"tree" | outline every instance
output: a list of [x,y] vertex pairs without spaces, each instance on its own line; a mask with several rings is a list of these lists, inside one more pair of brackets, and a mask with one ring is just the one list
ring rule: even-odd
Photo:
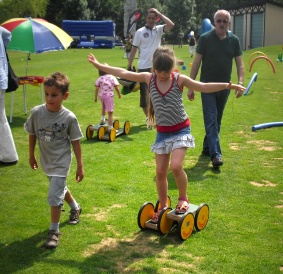
[[0,2],[0,22],[3,22],[9,19],[14,18],[25,17],[42,18],[45,16],[47,4],[48,4],[48,0],[36,0],[38,1],[30,0],[4,0]]
[[194,0],[166,0],[168,1],[164,1],[165,15],[168,17],[173,21],[175,25],[173,29],[167,34],[166,39],[172,41],[170,42],[174,44],[177,43],[178,35],[179,33],[183,33],[185,38],[187,35],[191,30],[195,31],[196,26],[195,22],[195,18],[193,15]]
[[116,23],[116,34],[120,36],[124,35],[123,34],[123,27],[124,23],[123,22],[124,10],[123,6],[124,4],[124,0],[88,0],[88,8],[90,11],[91,16],[91,20],[111,20]]
[[64,0],[63,3],[64,15],[66,20],[89,20],[90,18],[90,12],[88,8],[88,1],[86,0]]
[[49,3],[46,10],[46,20],[60,27],[61,27],[62,23],[63,18],[64,20],[63,9],[63,1],[51,0],[49,0]]

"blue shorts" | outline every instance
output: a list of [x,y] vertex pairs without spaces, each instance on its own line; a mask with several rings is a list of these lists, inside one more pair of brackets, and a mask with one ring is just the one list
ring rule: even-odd
[[151,146],[151,152],[155,152],[157,154],[167,154],[171,153],[174,149],[181,148],[193,148],[195,147],[194,138],[190,133],[190,126],[188,126],[176,132],[169,133],[157,132],[155,143]]
[[48,176],[50,182],[49,186],[48,197],[48,204],[51,206],[63,206],[64,202],[65,195],[68,189],[66,185],[66,177],[50,176]]

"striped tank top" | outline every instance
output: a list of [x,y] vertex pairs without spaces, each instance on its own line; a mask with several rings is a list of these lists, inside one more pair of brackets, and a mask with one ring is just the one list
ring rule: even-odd
[[150,98],[152,103],[155,116],[156,123],[156,127],[157,131],[162,132],[174,132],[179,130],[190,125],[189,119],[184,107],[182,95],[183,95],[183,88],[179,87],[177,82],[179,75],[179,73],[172,72],[172,82],[170,87],[168,91],[163,94],[158,89],[156,82],[156,75],[154,72],[152,75],[149,86],[149,92]]

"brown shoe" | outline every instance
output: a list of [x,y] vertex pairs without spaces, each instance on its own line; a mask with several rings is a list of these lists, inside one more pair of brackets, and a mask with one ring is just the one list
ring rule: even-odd
[[212,163],[213,167],[218,167],[223,165],[223,162],[221,158],[216,158],[218,157],[212,159]]
[[70,213],[68,223],[74,225],[78,224],[80,220],[79,219],[79,215],[81,214],[82,210],[82,209],[80,206],[78,210],[72,209],[71,208]]
[[44,245],[46,248],[51,249],[56,248],[58,245],[59,239],[59,235],[60,235],[62,234],[54,230],[49,230],[48,236],[46,241]]

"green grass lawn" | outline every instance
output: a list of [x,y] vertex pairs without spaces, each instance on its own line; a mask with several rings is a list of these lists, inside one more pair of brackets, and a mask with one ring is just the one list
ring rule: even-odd
[[[28,154],[28,135],[24,132],[23,125],[27,118],[23,109],[23,96],[22,85],[15,93],[14,113],[11,127],[19,156],[18,165],[0,168],[1,181],[0,188],[1,214],[0,273],[198,273],[283,273],[283,128],[279,126],[252,132],[251,127],[257,124],[283,121],[283,63],[276,62],[277,57],[282,51],[281,45],[245,51],[243,55],[246,70],[245,81],[246,87],[254,73],[258,72],[258,78],[247,95],[237,99],[232,92],[226,107],[221,132],[221,140],[224,164],[219,170],[212,168],[208,158],[200,156],[204,131],[200,95],[196,94],[195,101],[189,102],[184,91],[184,102],[192,123],[192,133],[196,140],[196,148],[187,150],[185,167],[189,180],[189,198],[193,204],[208,203],[210,210],[209,222],[203,231],[192,233],[190,238],[184,241],[179,240],[178,233],[174,230],[167,235],[161,235],[156,231],[138,229],[137,216],[142,204],[148,201],[155,204],[157,199],[155,184],[155,165],[154,154],[150,152],[150,146],[155,140],[155,131],[146,129],[144,115],[139,107],[139,93],[135,92],[115,99],[115,109],[114,116],[122,125],[128,120],[131,126],[129,135],[120,136],[113,142],[97,141],[96,137],[90,140],[83,138],[81,142],[85,169],[85,178],[79,185],[75,180],[75,157],[68,180],[68,186],[83,209],[80,223],[75,226],[67,225],[69,206],[62,212],[60,230],[62,234],[57,250],[45,250],[42,246],[46,238],[50,220],[49,207],[47,203],[48,180],[40,167],[36,172],[29,167]],[[94,82],[98,76],[97,70],[87,62],[87,54],[92,51],[101,62],[126,68],[127,64],[123,51],[117,48],[108,50],[74,49],[32,55],[28,65],[28,75],[46,76],[58,70],[68,75],[71,82],[69,99],[63,103],[66,107],[75,112],[84,133],[89,124],[95,125],[100,121],[101,109],[100,102],[94,103]],[[9,51],[9,57],[15,72],[19,77],[26,74],[26,53]],[[28,115],[31,108],[41,103],[40,88],[29,85],[27,89],[27,103]],[[188,47],[175,48],[176,58],[185,61],[186,71],[179,66],[179,71],[189,75],[191,59]],[[274,75],[271,65],[264,60],[257,60],[249,73],[249,56],[256,51],[262,51],[273,61],[276,71]],[[177,201],[178,193],[173,176],[169,171],[169,193],[174,207]],[[6,112],[9,119],[12,93],[6,93]],[[237,81],[235,65],[232,80]]]

